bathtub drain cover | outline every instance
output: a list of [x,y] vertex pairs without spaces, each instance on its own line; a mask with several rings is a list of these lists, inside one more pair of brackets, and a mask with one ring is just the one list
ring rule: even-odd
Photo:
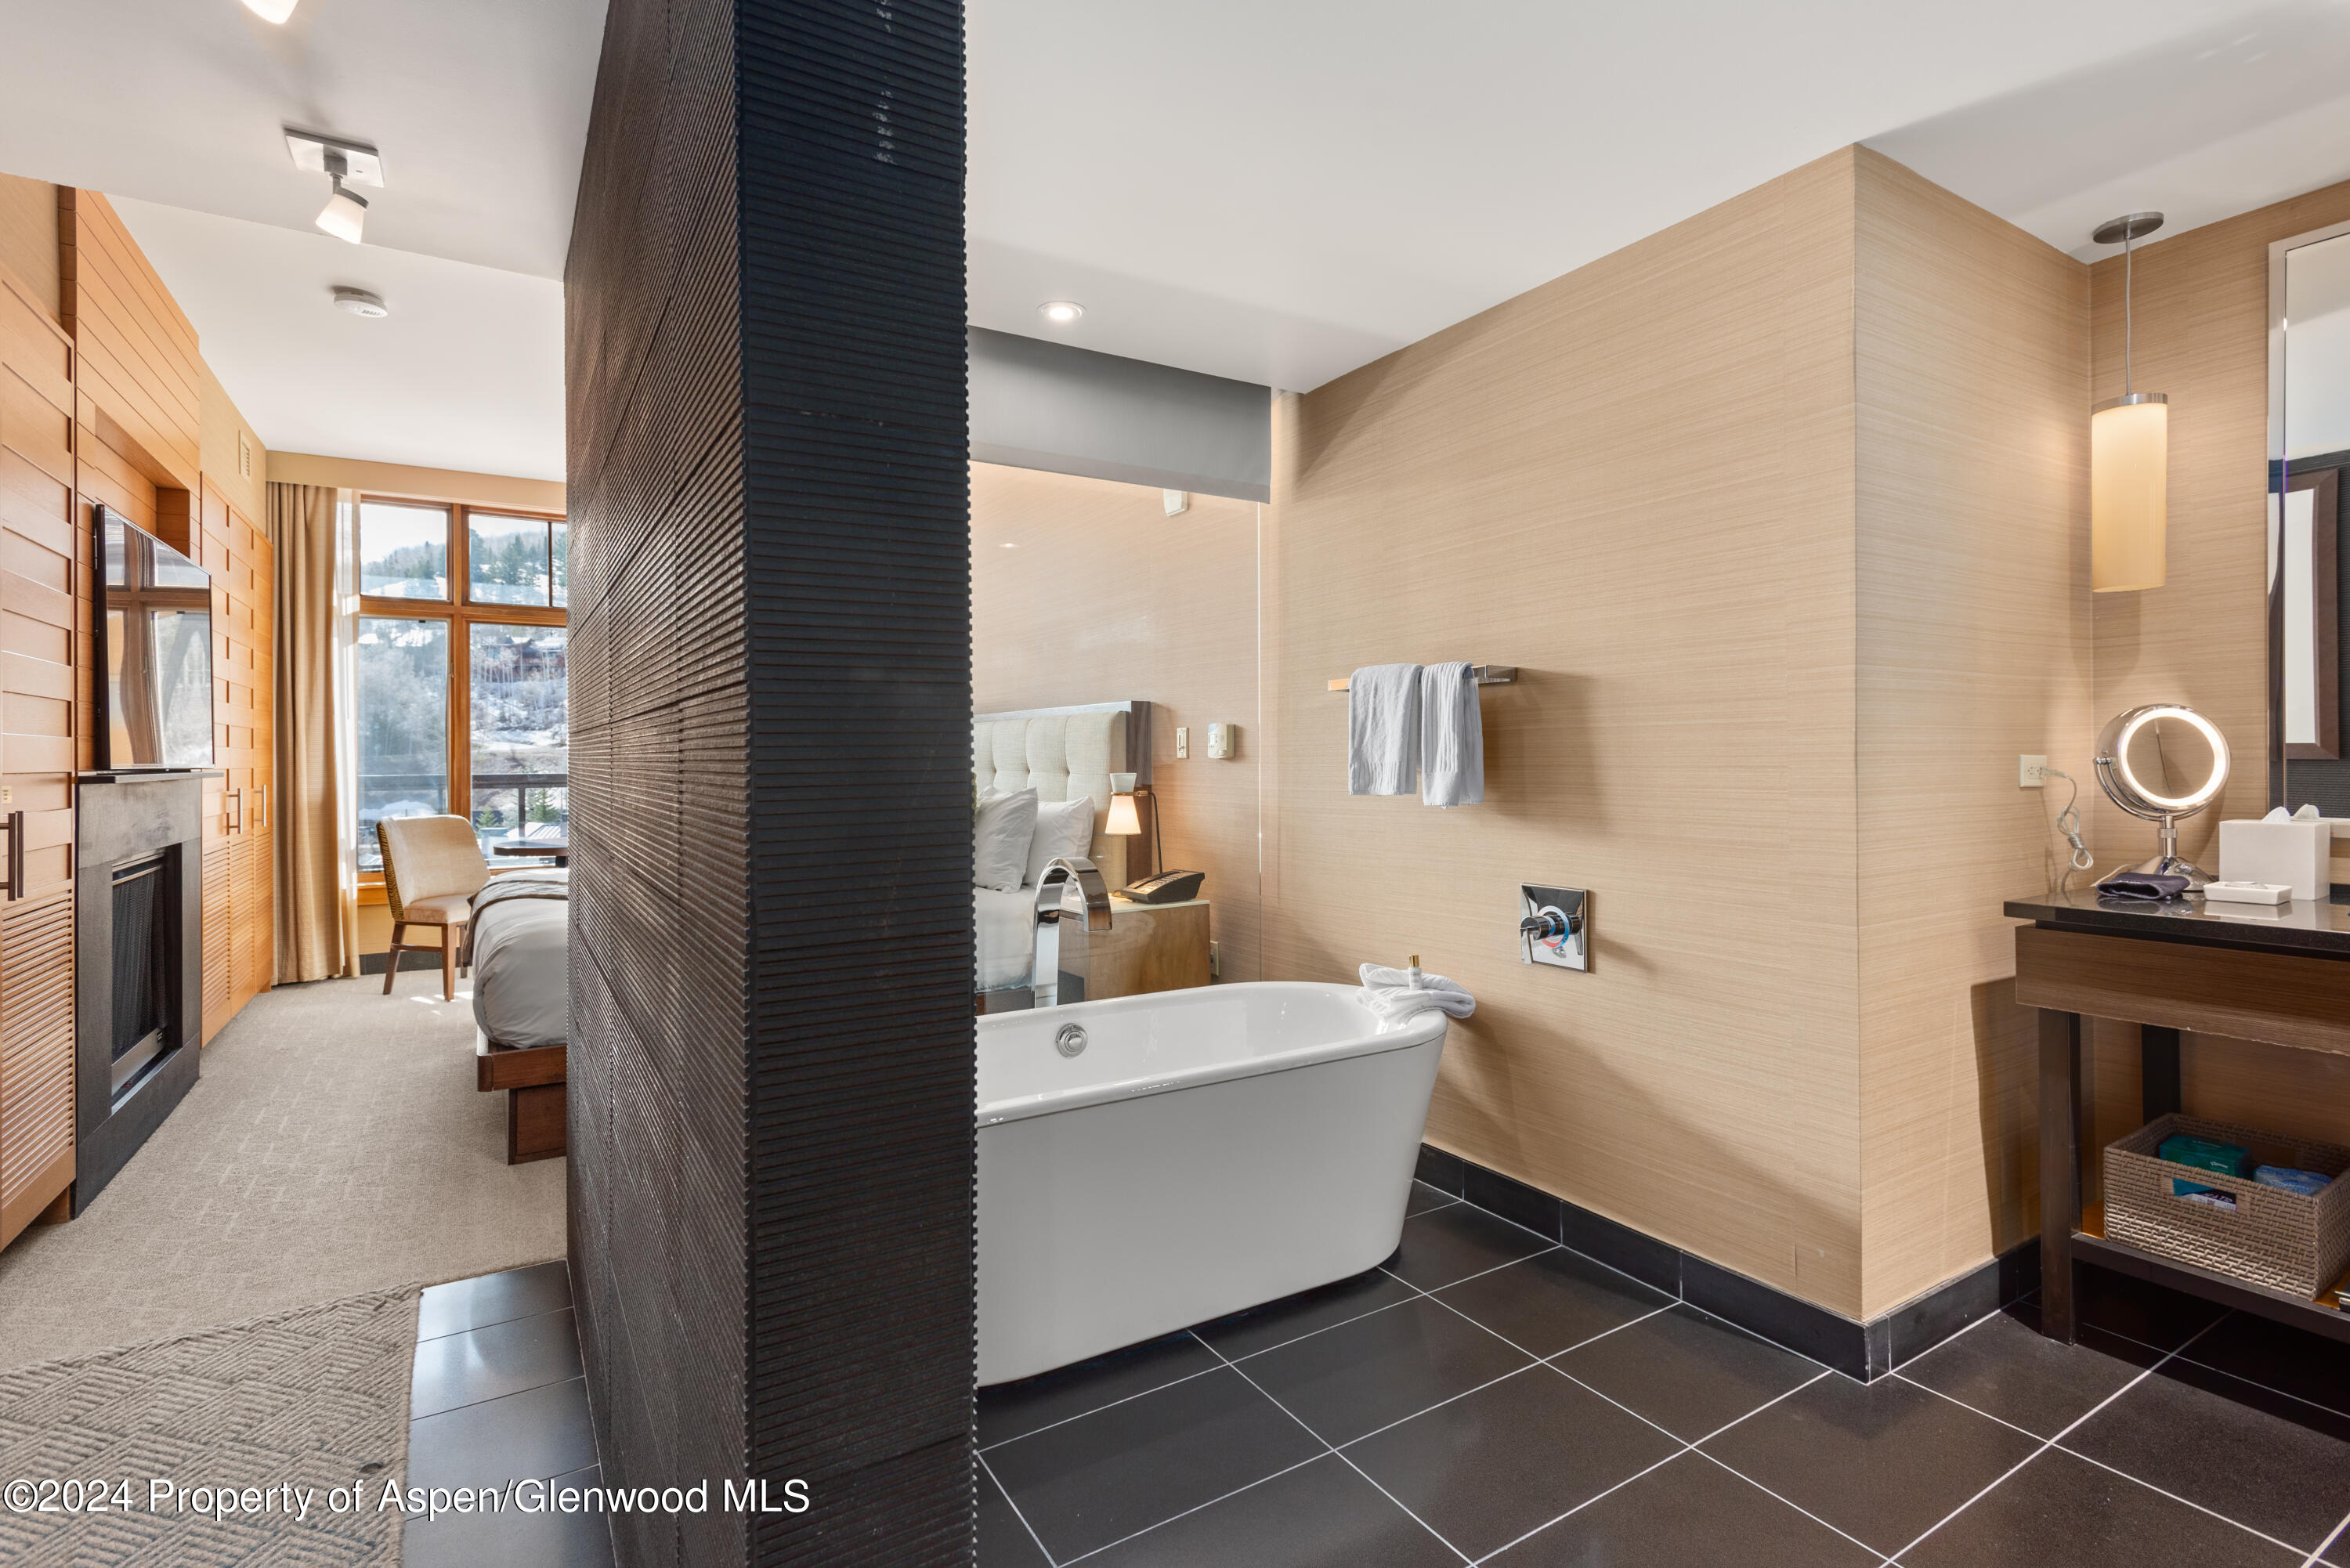
[[1063,1025],[1055,1035],[1055,1049],[1065,1057],[1075,1057],[1084,1051],[1087,1043],[1087,1033],[1081,1025],[1071,1023]]

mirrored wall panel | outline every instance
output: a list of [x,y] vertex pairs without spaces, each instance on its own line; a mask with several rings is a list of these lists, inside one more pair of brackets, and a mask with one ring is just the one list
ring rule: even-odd
[[[1067,1002],[1259,978],[1258,508],[1253,502],[978,462],[972,468],[974,899],[981,1012],[1036,1005],[1039,901],[1072,911],[1045,936],[1058,946],[1046,1000]],[[1080,857],[1097,870],[1107,907],[1075,919],[1086,890],[1054,863]]]
[[2343,702],[2350,694],[2340,613],[2350,588],[2342,576],[2350,561],[2344,536],[2345,467],[2350,465],[2350,226],[2292,240],[2278,247],[2272,271],[2272,443],[2269,491],[2269,612],[2272,802],[2295,807],[2313,804],[2326,816],[2350,817],[2350,760],[2345,760]]

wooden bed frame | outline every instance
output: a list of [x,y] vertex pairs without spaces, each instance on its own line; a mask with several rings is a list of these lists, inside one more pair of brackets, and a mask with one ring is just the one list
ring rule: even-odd
[[507,1091],[507,1163],[511,1165],[562,1156],[567,1152],[567,1044],[516,1048],[494,1047],[477,1028],[477,1091]]

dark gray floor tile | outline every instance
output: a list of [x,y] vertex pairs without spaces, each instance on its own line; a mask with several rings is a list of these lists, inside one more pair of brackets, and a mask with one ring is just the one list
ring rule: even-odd
[[1422,1181],[1415,1180],[1411,1188],[1406,1212],[1408,1217],[1436,1208],[1447,1206],[1459,1200],[1456,1195],[1447,1193]]
[[2166,1350],[2175,1350],[2227,1314],[2227,1309],[2204,1300],[2106,1270],[2091,1267],[2080,1269],[2080,1293],[2076,1306],[2076,1322]]
[[1193,1332],[1222,1355],[1236,1360],[1388,1306],[1418,1298],[1419,1293],[1382,1270],[1375,1270],[1197,1327]]
[[558,1475],[597,1465],[598,1459],[584,1379],[575,1378],[411,1420],[406,1485],[427,1488],[494,1485],[520,1478]]
[[1547,1357],[1669,1304],[1672,1298],[1615,1270],[1566,1250],[1547,1251],[1436,1292],[1440,1298],[1534,1355]]
[[1399,1277],[1422,1290],[1432,1291],[1467,1277],[1547,1249],[1556,1244],[1465,1201],[1415,1216],[1406,1221],[1398,1254],[1385,1266]]
[[1050,1562],[1009,1502],[997,1481],[983,1468],[976,1479],[977,1506],[977,1536],[976,1568],[1053,1568]]
[[2189,1360],[2350,1416],[2350,1345],[2240,1312],[2192,1343],[2182,1354]]
[[977,1440],[981,1447],[991,1446],[1222,1365],[1217,1356],[1187,1333],[1168,1336],[1029,1378],[980,1389],[977,1399]]
[[2350,1419],[2184,1361],[2173,1360],[2131,1388],[2064,1439],[2063,1446],[2293,1545],[2314,1552],[2350,1508]]
[[1879,1558],[1695,1452],[1656,1469],[1505,1551],[1493,1560],[1502,1568],[1690,1568],[1695,1565],[1736,1564],[1747,1568],[1870,1568]]
[[1319,1454],[1323,1446],[1237,1373],[1222,1368],[990,1449],[987,1464],[1051,1556],[1064,1563]]
[[1461,1560],[1340,1459],[1326,1456],[1116,1545],[1088,1563],[1088,1568],[1457,1568]]
[[1678,1305],[1572,1351],[1554,1362],[1564,1371],[1689,1441],[1696,1441],[1822,1373],[1818,1366],[1686,1305]]
[[1675,1440],[1545,1366],[1537,1366],[1364,1438],[1344,1451],[1389,1494],[1472,1559],[1491,1552],[1679,1450]]
[[1903,1568],[2297,1568],[2301,1556],[2145,1486],[2056,1449],[2049,1449],[1899,1557]]
[[1421,1299],[1380,1312],[1264,1353],[1242,1364],[1243,1370],[1285,1407],[1333,1444],[1344,1443],[1531,1363],[1529,1358],[1490,1333],[1433,1301]]
[[2041,1440],[1896,1378],[1864,1386],[1837,1375],[1823,1377],[1706,1442],[1704,1450],[1748,1479],[1886,1554],[1898,1551],[2037,1450]]
[[[429,1522],[412,1519],[402,1522],[401,1568],[609,1568],[614,1561],[608,1518],[602,1512],[507,1512],[444,1515]],[[598,1470],[592,1469],[559,1478],[556,1486],[585,1489],[598,1485]]]
[[421,1341],[416,1351],[411,1385],[411,1418],[420,1418],[465,1405],[580,1377],[583,1370],[572,1312],[568,1308]]
[[421,1340],[571,1306],[567,1263],[560,1260],[531,1267],[467,1279],[425,1289],[421,1295],[418,1336]]
[[2081,1330],[2080,1344],[2065,1346],[2040,1334],[2037,1306],[2020,1303],[1897,1369],[1899,1376],[1940,1391],[1970,1407],[2050,1438],[2120,1389],[2162,1354],[2142,1345],[2092,1329]]

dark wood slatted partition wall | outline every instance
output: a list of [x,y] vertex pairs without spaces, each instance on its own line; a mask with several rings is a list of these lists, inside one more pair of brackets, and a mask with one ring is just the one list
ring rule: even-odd
[[570,1159],[574,1279],[607,1483],[632,1486],[749,1475],[807,1482],[807,1512],[618,1519],[623,1563],[964,1563],[970,1555],[973,1045],[969,1008],[969,620],[962,224],[962,109],[960,9],[951,4],[615,0],[609,12],[567,283],[573,547],[571,667],[574,907]]

